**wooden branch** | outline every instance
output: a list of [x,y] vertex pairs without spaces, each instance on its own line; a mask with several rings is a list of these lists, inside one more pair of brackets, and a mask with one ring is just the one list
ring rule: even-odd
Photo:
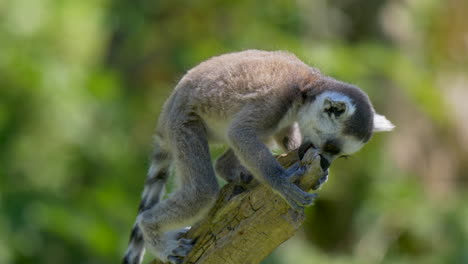
[[[235,183],[229,183],[222,188],[218,199],[210,213],[187,233],[186,237],[196,241],[193,249],[187,257],[184,263],[203,264],[234,264],[247,263],[252,264],[259,263],[277,247],[285,241],[292,237],[304,220],[304,212],[297,212],[290,208],[286,201],[266,186],[257,183],[249,184],[249,189]],[[311,148],[300,162],[308,168],[307,172],[297,183],[301,189],[308,191],[322,174],[320,166],[320,156]],[[285,168],[290,166],[299,160],[297,152],[292,152],[286,155],[279,156],[278,160]],[[162,264],[162,262],[155,260],[151,264]]]

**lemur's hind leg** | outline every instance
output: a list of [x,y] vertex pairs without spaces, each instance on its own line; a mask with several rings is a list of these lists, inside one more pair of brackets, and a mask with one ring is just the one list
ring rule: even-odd
[[228,149],[227,151],[220,156],[217,160],[215,164],[215,168],[217,175],[229,182],[237,182],[241,183],[246,184],[250,183],[253,179],[252,174],[243,166],[235,155],[232,149]]
[[175,164],[175,173],[181,186],[166,199],[140,214],[138,218],[138,223],[143,232],[144,239],[148,248],[163,261],[169,261],[173,263],[182,263],[183,259],[191,249],[190,240],[180,238],[184,232],[183,227],[191,225],[198,220],[210,209],[216,198],[219,188],[211,162],[205,127],[201,121],[191,116],[183,120],[174,121],[171,125],[171,133],[167,138]]

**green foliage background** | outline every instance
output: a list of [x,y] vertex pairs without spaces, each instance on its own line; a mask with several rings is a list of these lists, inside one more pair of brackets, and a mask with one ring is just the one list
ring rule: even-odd
[[301,233],[280,248],[263,263],[468,263],[468,110],[466,102],[468,95],[468,2],[462,0],[364,1],[286,0],[257,1],[189,0],[158,1],[142,0],[0,0],[0,263],[118,263],[124,251],[134,219],[151,149],[151,135],[162,104],[184,72],[206,58],[222,53],[253,48],[271,50],[289,50],[330,76],[358,85],[370,95],[378,111],[388,116],[397,126],[395,132],[376,135],[364,149],[350,159],[337,161],[316,205],[307,209],[307,221]]

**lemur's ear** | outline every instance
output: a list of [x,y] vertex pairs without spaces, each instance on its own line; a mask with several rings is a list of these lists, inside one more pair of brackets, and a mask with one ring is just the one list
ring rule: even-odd
[[329,115],[330,117],[332,114],[336,117],[338,117],[345,113],[347,109],[347,103],[341,100],[335,100],[329,97],[328,97],[324,99],[323,107],[323,111]]
[[384,116],[376,113],[374,113],[373,126],[373,132],[382,132],[389,131],[393,130],[395,126]]

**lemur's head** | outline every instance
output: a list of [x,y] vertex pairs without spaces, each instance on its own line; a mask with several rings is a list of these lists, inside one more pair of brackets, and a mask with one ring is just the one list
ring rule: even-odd
[[304,90],[304,96],[305,104],[299,111],[299,124],[303,138],[303,143],[299,150],[299,155],[302,156],[308,148],[312,147],[318,149],[320,154],[325,161],[322,162],[322,167],[328,168],[329,164],[336,158],[342,156],[346,156],[356,152],[361,149],[364,144],[368,142],[374,132],[389,131],[393,129],[394,125],[383,116],[376,113],[367,95],[361,90],[355,86],[334,80],[330,78],[325,78],[317,82],[309,89]]

